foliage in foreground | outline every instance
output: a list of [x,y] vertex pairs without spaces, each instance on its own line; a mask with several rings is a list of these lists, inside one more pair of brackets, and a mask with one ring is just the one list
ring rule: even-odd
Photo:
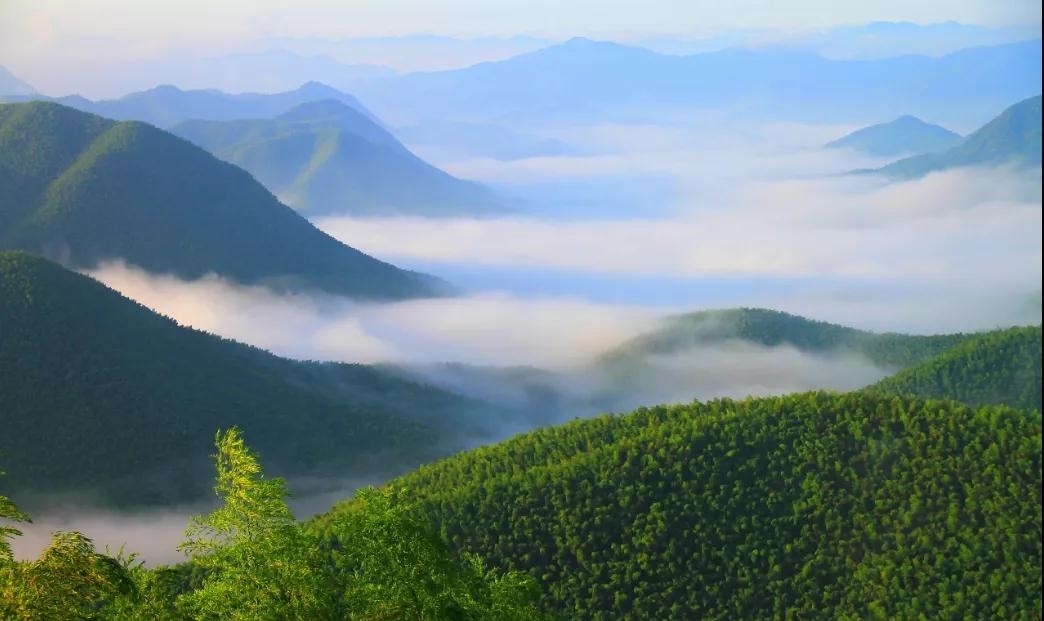
[[[113,557],[96,552],[91,541],[79,533],[56,533],[51,546],[36,560],[16,562],[6,553],[8,538],[16,534],[11,528],[0,533],[0,619],[24,621],[104,620],[235,621],[413,620],[420,621],[523,621],[549,618],[534,609],[535,583],[522,575],[490,572],[475,557],[456,558],[432,530],[425,516],[394,491],[369,489],[358,492],[354,509],[328,522],[322,534],[297,522],[286,504],[287,493],[283,479],[265,479],[257,460],[235,428],[217,437],[217,493],[223,503],[215,512],[191,519],[182,548],[191,561],[186,566],[146,569],[131,556]],[[20,520],[28,519],[7,499],[0,496],[0,518]]]

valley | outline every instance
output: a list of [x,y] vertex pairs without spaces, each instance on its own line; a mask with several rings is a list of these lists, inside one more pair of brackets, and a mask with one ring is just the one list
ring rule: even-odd
[[[163,34],[188,15],[174,6],[166,26],[131,10],[154,41],[106,59],[46,47],[30,25],[59,14],[15,0],[10,13],[25,26],[0,45],[0,618],[18,620],[569,620],[1039,618],[1041,614],[1041,88],[1039,19],[1010,25],[857,21],[811,32],[775,20],[763,30],[718,24],[706,38],[653,29],[639,37],[590,32],[563,6],[568,33],[504,36],[495,20],[484,35],[308,35],[303,17],[367,27],[379,4],[275,12],[263,1],[249,11],[296,34],[214,42],[186,25],[179,48]],[[99,49],[133,35],[95,27],[68,49]],[[607,9],[592,19],[644,29]],[[463,24],[492,19],[445,5]],[[718,15],[705,7],[677,9],[692,19]],[[520,21],[534,10],[508,0]]]

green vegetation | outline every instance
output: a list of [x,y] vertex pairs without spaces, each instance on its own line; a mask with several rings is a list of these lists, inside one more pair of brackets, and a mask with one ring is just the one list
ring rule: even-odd
[[[363,490],[357,495],[353,510],[327,522],[327,530],[319,533],[296,522],[287,504],[284,480],[265,478],[257,458],[234,428],[216,438],[217,494],[223,504],[212,513],[191,519],[182,548],[190,558],[190,565],[147,570],[123,553],[115,558],[96,552],[91,541],[79,533],[55,533],[53,543],[37,560],[17,562],[0,556],[0,618],[15,621],[138,621],[145,618],[154,621],[370,621],[393,619],[428,621],[537,621],[550,618],[536,611],[533,604],[538,594],[531,579],[519,574],[490,571],[474,558],[456,558],[432,530],[425,516],[392,491]],[[0,508],[9,501],[0,495]]]
[[961,136],[943,127],[925,122],[913,116],[905,115],[892,121],[863,128],[826,144],[826,148],[849,148],[880,156],[895,156],[913,153],[929,153],[943,150],[953,146],[962,140]]
[[374,298],[404,298],[438,294],[446,291],[446,283],[383,263],[329,237],[282,204],[247,173],[166,132],[138,122],[117,123],[51,103],[0,104],[0,232],[0,248],[41,252],[76,267],[91,267],[105,259],[123,259],[150,272],[197,278],[211,272],[241,283],[262,284],[276,288],[319,289],[333,293]]
[[989,404],[1004,404],[1019,408],[1042,410],[1042,341],[1041,326],[1012,328],[978,335],[939,355],[911,368],[906,369],[874,385],[869,389],[884,394],[912,395],[927,398],[949,398],[974,406]]
[[660,329],[638,337],[603,356],[602,363],[608,365],[622,365],[638,357],[653,354],[671,354],[695,347],[734,340],[742,340],[770,347],[786,345],[805,352],[859,354],[881,367],[900,369],[925,360],[949,349],[972,336],[961,334],[919,336],[891,333],[880,334],[806,318],[774,310],[750,308],[695,312],[670,318]]
[[1042,134],[1042,120],[1041,95],[1020,102],[1008,108],[1000,115],[946,151],[915,156],[897,161],[877,171],[892,176],[907,178],[919,177],[935,171],[958,167],[980,165],[997,165],[1011,163],[1027,166],[1039,166],[1041,162]]
[[183,327],[123,297],[95,281],[40,258],[20,252],[0,252],[0,416],[5,430],[0,436],[0,454],[9,472],[9,488],[24,494],[64,491],[85,495],[97,492],[105,502],[162,503],[201,497],[208,462],[204,447],[216,426],[248,425],[270,465],[290,475],[334,476],[352,469],[357,475],[401,473],[430,457],[444,455],[456,447],[448,438],[482,422],[492,408],[375,369],[357,365],[304,363],[281,359],[263,351]]
[[[956,618],[1039,619],[1041,614],[1041,415],[995,405],[976,409],[955,403],[859,393],[844,394],[808,393],[783,397],[644,408],[623,417],[606,416],[537,431],[426,466],[390,484],[419,500],[455,548],[476,553],[494,566],[530,573],[547,592],[546,608],[577,619],[626,621],[632,619],[917,619]],[[317,521],[324,524],[356,509],[348,501]]]
[[359,112],[336,100],[326,100],[301,105],[275,118],[229,121],[188,121],[173,128],[172,132],[210,151],[220,158],[245,169],[274,193],[296,209],[311,216],[340,214],[367,215],[403,213],[426,215],[450,215],[494,210],[496,205],[492,192],[477,184],[457,179],[419,159],[383,128]]

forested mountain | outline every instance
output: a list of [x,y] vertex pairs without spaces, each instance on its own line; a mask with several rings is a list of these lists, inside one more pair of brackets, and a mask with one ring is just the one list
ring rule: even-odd
[[57,98],[47,98],[36,96],[23,97],[17,100],[36,99],[49,99],[57,103],[111,119],[141,121],[160,127],[167,128],[189,119],[230,120],[245,118],[267,118],[281,114],[300,104],[327,99],[336,99],[376,122],[376,118],[355,97],[318,82],[309,82],[296,89],[275,94],[255,93],[230,94],[215,90],[183,90],[171,85],[163,85],[144,91],[129,94],[117,99],[93,101],[76,95]]
[[913,367],[904,370],[870,387],[870,390],[886,394],[910,395],[938,399],[955,399],[973,406],[988,404],[1005,404],[1024,409],[1042,410],[1042,345],[1041,326],[1012,328],[978,335],[941,354]]
[[1041,162],[1042,136],[1042,118],[1041,95],[1022,101],[1006,109],[1001,114],[948,150],[938,153],[930,153],[903,159],[882,168],[877,171],[895,177],[909,178],[920,177],[931,172],[966,166],[1013,164],[1027,166],[1039,166]]
[[657,119],[663,111],[694,108],[722,110],[743,117],[816,121],[887,118],[907,113],[948,123],[975,124],[1009,103],[1041,92],[1041,40],[970,48],[939,57],[910,55],[870,60],[840,60],[792,49],[724,50],[681,56],[657,53],[637,47],[579,38],[504,60],[480,63],[463,69],[414,73],[362,82],[352,91],[384,115],[401,119],[451,118],[495,122],[590,121],[612,119]]
[[287,204],[310,217],[343,214],[359,215],[410,214],[429,216],[471,213],[496,209],[496,202],[491,191],[477,184],[455,178],[415,156],[386,130],[356,110],[334,98],[300,105],[273,119],[251,119],[228,121],[190,121],[174,126],[172,132],[206,149],[222,159],[245,169]]
[[785,345],[802,351],[820,353],[835,352],[861,355],[873,363],[886,368],[898,369],[920,362],[949,349],[972,336],[961,334],[923,336],[892,333],[874,333],[836,324],[814,320],[774,310],[754,308],[739,308],[696,312],[672,317],[658,330],[639,336],[602,356],[603,364],[611,366],[625,365],[631,360],[650,354],[670,354],[697,347],[738,340],[771,347]]
[[892,121],[863,128],[826,144],[826,148],[848,148],[879,156],[895,156],[914,153],[927,153],[944,150],[961,141],[962,137],[958,134],[938,125],[930,124],[910,115],[904,115]]
[[4,487],[24,495],[63,491],[86,495],[99,494],[104,502],[151,503],[199,498],[207,491],[208,442],[218,428],[242,425],[269,465],[286,475],[336,476],[350,471],[357,476],[401,472],[426,459],[452,451],[493,408],[365,366],[290,362],[260,350],[183,327],[129,300],[93,280],[24,252],[0,252],[0,423],[0,462],[9,473]]
[[103,260],[120,258],[151,272],[196,278],[211,272],[241,283],[262,284],[277,288],[318,289],[337,294],[386,299],[444,294],[448,285],[429,276],[401,270],[340,243],[279,202],[250,175],[186,141],[144,123],[112,121],[48,102],[0,105],[0,249],[24,249],[54,257],[73,267],[90,267]]
[[31,95],[35,93],[35,89],[27,83],[17,77],[4,67],[0,65],[0,96],[20,96]]
[[[420,500],[443,534],[458,549],[475,552],[495,566],[530,573],[546,591],[545,607],[571,618],[593,620],[800,618],[804,619],[1037,618],[1041,612],[1041,415],[994,405],[977,410],[957,403],[863,394],[807,393],[782,397],[643,408],[624,416],[607,416],[544,429],[428,465],[388,485]],[[346,502],[316,522],[319,528],[354,508]]]

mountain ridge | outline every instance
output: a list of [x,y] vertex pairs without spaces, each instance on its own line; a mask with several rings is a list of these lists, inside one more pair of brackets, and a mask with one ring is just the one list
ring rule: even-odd
[[242,284],[262,284],[274,289],[311,290],[368,298],[391,299],[444,295],[450,291],[448,284],[429,276],[403,270],[368,256],[327,236],[279,201],[244,171],[218,159],[191,143],[141,122],[116,122],[49,102],[0,105],[0,178],[9,191],[0,197],[0,248],[39,251],[74,267],[90,268],[105,260],[121,259],[148,271],[192,279],[212,272]]
[[172,128],[172,132],[210,151],[220,158],[244,168],[294,208],[310,216],[407,214],[429,216],[483,213],[498,210],[497,202],[492,192],[479,184],[455,178],[414,155],[388,131],[338,100],[325,99],[298,105],[272,119],[243,119],[231,121],[187,121]]
[[902,178],[916,178],[930,173],[964,166],[1014,164],[1024,166],[1041,165],[1041,131],[1042,125],[1041,94],[1018,102],[1005,108],[1001,113],[946,151],[918,155],[903,159],[871,172]]

